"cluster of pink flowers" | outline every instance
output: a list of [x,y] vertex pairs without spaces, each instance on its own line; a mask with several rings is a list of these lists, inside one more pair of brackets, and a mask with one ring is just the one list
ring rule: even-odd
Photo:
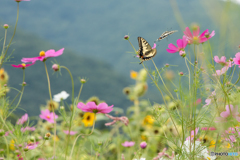
[[134,145],[136,143],[132,141],[124,141],[126,142],[122,143],[122,146],[126,147],[130,147]]
[[21,125],[25,123],[28,119],[28,114],[27,113],[23,115],[17,122],[18,125]]
[[187,26],[186,28],[184,32],[183,32],[184,34],[182,39],[178,39],[177,42],[177,47],[171,43],[168,46],[169,49],[165,49],[170,53],[174,53],[179,52],[179,55],[183,57],[185,57],[186,53],[185,52],[185,48],[187,45],[188,44],[198,44],[206,42],[208,40],[215,35],[215,31],[211,31],[213,32],[210,34],[208,29],[204,31],[201,35],[199,35],[200,31],[200,30],[199,26],[197,26],[193,29],[193,33],[192,34],[190,30]]

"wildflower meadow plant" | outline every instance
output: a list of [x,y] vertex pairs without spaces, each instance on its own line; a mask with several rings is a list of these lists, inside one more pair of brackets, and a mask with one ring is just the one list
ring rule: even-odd
[[[48,67],[51,59],[56,58],[66,53],[65,48],[40,51],[39,56],[34,51],[35,57],[22,57],[21,63],[12,64],[12,69],[17,70],[23,74],[19,88],[14,88],[8,84],[9,78],[15,80],[14,77],[10,77],[3,67],[10,59],[9,48],[12,44],[16,31],[19,14],[19,2],[31,0],[12,0],[17,6],[17,18],[11,39],[7,41],[6,37],[10,25],[6,24],[2,26],[6,34],[2,39],[3,44],[0,59],[0,159],[37,160],[48,160],[52,159],[63,160],[145,160],[195,160],[202,159],[206,160],[223,159],[227,158],[214,153],[232,153],[237,154],[232,159],[239,159],[240,135],[240,129],[239,125],[240,119],[239,109],[240,103],[240,89],[238,85],[240,75],[236,73],[240,67],[240,52],[232,53],[235,57],[227,55],[217,55],[212,43],[219,33],[205,29],[195,24],[190,27],[186,26],[184,31],[175,33],[178,37],[174,46],[175,40],[170,40],[168,47],[164,49],[164,56],[170,56],[170,54],[178,52],[181,57],[176,56],[177,61],[182,63],[181,67],[176,66],[173,60],[164,65],[155,62],[157,52],[150,56],[151,51],[158,49],[157,41],[152,47],[143,38],[139,40],[138,52],[130,41],[133,38],[126,34],[123,39],[129,42],[133,49],[135,55],[139,54],[142,68],[138,71],[130,70],[130,77],[133,83],[123,89],[123,93],[132,104],[125,111],[123,106],[119,106],[105,102],[94,95],[87,100],[82,99],[83,86],[88,85],[88,78],[79,77],[80,88],[76,96],[76,88],[74,78],[71,72],[67,67],[54,62],[51,68],[53,73],[58,73],[62,76],[69,76],[71,80],[71,93],[65,91],[52,95],[51,77],[49,75]],[[17,109],[21,107],[21,103],[26,85],[31,89],[32,84],[27,82],[28,72],[24,72],[38,63],[45,69],[47,86],[41,85],[47,88],[49,97],[46,104],[39,107],[35,103],[33,107],[41,113],[37,116],[31,117],[29,112],[18,115]],[[159,93],[158,102],[144,97],[149,89],[149,80]],[[16,96],[12,99],[7,96],[10,89],[17,92]],[[95,90],[89,90],[90,94],[95,95]],[[143,57],[150,62],[141,61]],[[62,73],[61,70],[66,70],[67,75]],[[154,67],[146,66],[151,62]],[[36,72],[42,76],[44,74]],[[200,29],[204,30],[201,34]]]

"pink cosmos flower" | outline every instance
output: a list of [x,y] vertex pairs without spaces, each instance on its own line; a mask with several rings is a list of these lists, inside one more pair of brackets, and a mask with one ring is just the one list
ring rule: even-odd
[[205,102],[206,104],[202,107],[204,107],[208,106],[211,102],[211,101],[210,97],[209,99],[206,99]]
[[211,75],[215,76],[219,76],[225,73],[227,72],[225,71],[227,71],[229,67],[226,66],[224,67],[220,70],[216,70],[216,73]]
[[166,153],[165,153],[167,149],[165,147],[162,152],[158,153],[158,156],[153,158],[153,160],[159,160],[166,159],[162,157],[167,157],[167,159],[172,159],[173,160],[175,156],[174,153],[174,151],[172,151],[172,155],[171,156]]
[[44,61],[51,57],[55,57],[59,56],[63,54],[64,48],[61,49],[57,51],[56,51],[52,49],[51,49],[45,52],[43,51],[42,50],[39,54],[41,55],[37,57],[27,58],[22,58],[22,59],[21,61],[25,63],[31,62],[34,63],[39,60],[42,61]]
[[154,43],[152,49],[156,48],[156,43]]
[[[39,116],[40,118],[45,120],[49,122],[50,123],[54,123],[54,113],[49,111],[48,109],[44,110],[45,111],[42,110],[40,115]],[[59,118],[57,117],[59,116],[55,114],[55,119]]]
[[28,114],[27,113],[25,114],[19,119],[18,118],[17,124],[20,125],[24,124],[28,119]]
[[12,64],[12,66],[16,68],[20,68],[25,69],[25,68],[35,64],[36,63],[29,64],[21,63],[23,64],[15,65]]
[[5,136],[7,136],[11,133],[13,133],[14,129],[13,131],[9,131],[5,132]]
[[224,66],[231,67],[232,67],[232,62],[230,60],[226,62],[226,57],[224,56],[222,56],[220,60],[218,56],[214,56],[214,60],[215,62],[220,64]]
[[126,142],[122,143],[122,146],[126,147],[130,147],[134,145],[136,143],[132,141],[127,142],[129,141],[125,141]]
[[67,130],[63,130],[64,133],[68,135],[70,135],[74,135],[78,132],[76,131],[70,131],[70,134],[69,133],[69,131]]
[[239,65],[239,69],[240,67],[240,52],[239,52],[235,54],[235,58],[233,58],[233,60],[234,64]]
[[85,105],[84,103],[80,102],[79,102],[77,106],[80,109],[84,112],[99,113],[105,113],[103,114],[110,113],[113,109],[113,105],[111,106],[109,106],[105,103],[100,103],[98,106],[94,103],[96,102],[89,102]]
[[234,109],[233,105],[230,105],[230,109],[228,104],[227,106],[226,104],[226,111],[221,112],[220,115],[222,117],[216,117],[217,121],[215,122],[224,122],[228,121],[225,119],[230,116],[232,113],[233,118],[234,118],[239,122],[240,122],[240,118],[239,116],[238,109],[237,105]]
[[212,32],[210,35],[208,29],[206,30],[199,36],[200,30],[199,26],[195,26],[197,27],[193,30],[193,35],[191,32],[189,28],[190,27],[186,27],[184,33],[187,38],[189,44],[197,44],[202,43],[208,40],[215,35],[215,31],[212,31]]
[[[191,140],[189,139],[193,140],[194,138],[194,130],[191,131],[191,136],[187,137],[186,140]],[[196,136],[199,130],[199,126],[198,128],[195,128],[195,136]]]
[[104,114],[109,118],[113,120],[114,121],[107,123],[105,123],[105,126],[109,126],[114,124],[118,121],[122,121],[127,127],[129,122],[129,121],[127,117],[124,116],[120,117],[114,117],[108,114]]
[[216,130],[216,128],[214,127],[202,127],[201,130]]
[[34,131],[35,129],[35,127],[28,127],[28,126],[24,128],[21,128],[21,131],[24,132],[27,130],[30,131]]
[[27,144],[25,148],[29,149],[30,150],[34,149],[38,146],[39,142],[34,143],[32,142],[31,142]]
[[168,45],[169,50],[168,48],[167,50],[166,48],[167,52],[172,53],[183,51],[185,50],[183,49],[187,46],[188,42],[187,44],[187,40],[186,36],[183,36],[183,39],[178,39],[177,42],[177,47],[171,43]]

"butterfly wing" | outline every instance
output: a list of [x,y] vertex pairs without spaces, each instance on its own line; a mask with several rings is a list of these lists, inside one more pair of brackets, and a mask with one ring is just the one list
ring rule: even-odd
[[159,38],[156,40],[159,41],[174,33],[178,31],[176,30],[172,31],[167,31],[163,32]]
[[149,44],[144,38],[140,37],[138,37],[139,48],[138,53],[139,57],[143,60],[139,63],[141,64],[144,61],[149,60],[155,56],[157,52],[156,48],[152,49],[152,48]]

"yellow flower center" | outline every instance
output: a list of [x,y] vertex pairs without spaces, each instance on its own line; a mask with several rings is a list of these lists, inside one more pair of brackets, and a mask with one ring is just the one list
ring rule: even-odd
[[207,157],[208,160],[211,160],[211,158]]
[[194,41],[198,41],[198,37],[194,36],[193,39]]
[[51,116],[47,115],[47,118],[50,119],[50,117]]
[[41,56],[45,56],[45,51],[42,51],[38,54]]
[[132,79],[136,79],[138,74],[138,72],[132,71],[130,72],[130,76]]
[[26,67],[26,64],[24,63],[21,64],[23,65],[21,66]]

